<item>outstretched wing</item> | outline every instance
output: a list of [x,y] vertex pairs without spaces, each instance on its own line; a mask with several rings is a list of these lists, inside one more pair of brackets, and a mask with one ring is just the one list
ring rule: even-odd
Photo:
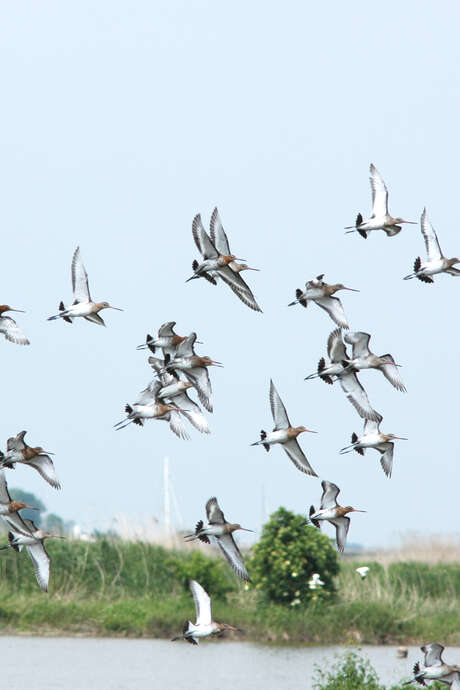
[[291,426],[285,407],[276,389],[272,380],[270,380],[270,390],[269,395],[272,415],[275,425],[275,430],[285,429]]
[[337,497],[340,492],[339,487],[333,483],[326,480],[322,480],[321,484],[323,491],[321,499],[321,510],[333,507],[337,504]]
[[443,258],[443,256],[436,233],[427,216],[426,208],[424,208],[421,218],[421,230],[424,238],[428,261],[435,261]]
[[197,214],[193,219],[192,228],[192,234],[196,245],[203,258],[208,259],[217,259],[219,254],[203,226],[201,219],[201,215]]
[[0,502],[5,503],[11,503],[11,497],[9,493],[5,476],[4,470],[0,470]]
[[290,440],[282,444],[284,449],[291,460],[298,469],[303,472],[311,476],[317,477],[317,475],[308,461],[299,444],[297,439],[290,439]]
[[216,497],[213,497],[208,500],[206,504],[206,508],[207,520],[209,524],[225,524],[225,518],[223,513],[218,504]]
[[338,518],[335,518],[327,520],[336,527],[336,540],[338,551],[342,553],[344,550],[347,536],[350,524],[350,519],[347,517],[342,517]]
[[383,355],[387,361],[388,359],[388,364],[384,364],[379,367],[384,375],[396,389],[402,392],[406,392],[406,389],[404,385],[397,366],[396,365],[393,357],[389,354]]
[[224,255],[230,255],[231,253],[227,236],[224,230],[217,207],[216,207],[212,214],[210,224],[210,235],[212,241],[219,252]]
[[440,666],[443,662],[441,657],[445,647],[438,643],[432,643],[421,648],[425,655],[424,660],[424,666]]
[[340,327],[331,332],[328,338],[327,347],[328,356],[332,363],[336,363],[341,362],[348,359],[346,349],[342,339],[342,332]]
[[178,344],[176,351],[176,355],[179,359],[179,357],[189,357],[195,354],[194,350],[194,346],[197,336],[195,332],[193,332],[181,342]]
[[11,317],[7,316],[2,316],[0,319],[0,333],[4,334],[7,340],[13,343],[22,345],[26,345],[30,344],[30,342],[22,330]]
[[175,321],[171,322],[167,322],[161,325],[159,329],[158,330],[158,338],[169,337],[171,337],[175,335],[174,330],[173,330],[176,323]]
[[24,443],[24,438],[27,432],[28,431],[24,430],[20,432],[14,437],[10,437],[7,442],[7,452],[12,450],[19,451],[23,450],[26,446],[25,441]]
[[[190,399],[185,390],[184,392],[174,397],[173,399],[182,411],[182,413],[194,427],[202,433],[207,433],[208,435],[211,431],[207,420],[200,408],[199,405]],[[168,375],[174,382],[174,377]]]
[[376,422],[381,422],[383,418],[378,412],[374,410],[370,404],[367,394],[365,390],[359,381],[355,372],[341,374],[339,377],[340,384],[347,397],[362,418],[375,420]]
[[50,570],[50,558],[42,542],[37,541],[37,543],[30,545],[26,545],[27,550],[33,564],[37,581],[40,587],[44,591],[48,591],[48,586]]
[[388,478],[391,478],[393,462],[394,446],[392,442],[381,443],[380,448],[382,453],[381,455],[380,462],[383,470],[385,474]]
[[209,412],[213,412],[212,395],[212,389],[209,374],[206,367],[194,367],[191,369],[187,369],[183,371],[186,378],[192,383],[198,394],[199,399],[203,405]]
[[334,322],[340,327],[345,329],[349,328],[343,307],[339,298],[330,296],[326,296],[314,300],[316,304],[326,311]]
[[242,555],[237,546],[232,535],[230,534],[226,534],[223,536],[218,538],[217,542],[223,554],[232,568],[240,578],[248,582],[251,581],[244,563]]
[[226,282],[239,299],[247,306],[257,312],[262,312],[262,311],[255,298],[252,292],[249,288],[247,292],[241,290],[234,284],[224,279],[224,282]]
[[211,600],[209,596],[202,586],[196,580],[190,580],[189,586],[193,596],[196,609],[196,625],[209,625],[212,623]]
[[370,181],[372,193],[372,217],[381,217],[388,214],[388,191],[386,186],[382,177],[374,165],[371,162],[370,167]]
[[88,282],[88,276],[81,258],[80,249],[78,246],[73,255],[71,267],[72,287],[74,298],[76,302],[86,302],[91,300]]
[[60,489],[61,485],[55,470],[54,465],[50,457],[45,454],[40,454],[28,460],[23,462],[23,464],[28,465],[34,468],[53,488]]
[[353,359],[357,358],[366,357],[370,354],[369,344],[370,338],[370,334],[362,332],[348,332],[344,337],[345,342],[352,344],[352,355]]
[[190,438],[188,434],[180,411],[171,410],[169,413],[169,425],[174,434],[180,438],[180,439],[187,440]]

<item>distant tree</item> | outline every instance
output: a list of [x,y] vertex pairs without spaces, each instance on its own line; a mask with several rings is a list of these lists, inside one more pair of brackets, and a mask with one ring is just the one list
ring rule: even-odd
[[68,530],[67,526],[63,519],[59,516],[53,513],[48,513],[42,520],[41,527],[46,530],[57,534],[64,535]]
[[42,519],[41,512],[46,512],[45,504],[34,494],[30,492],[27,492],[19,488],[10,488],[9,492],[13,500],[21,501],[30,505],[38,510],[23,509],[20,514],[23,518],[33,520],[37,527],[42,525]]
[[[270,518],[263,528],[262,537],[253,549],[253,554],[249,563],[251,576],[256,587],[269,599],[275,602],[293,606],[305,604],[311,600],[324,599],[331,599],[335,593],[333,577],[338,574],[339,568],[337,553],[329,538],[314,527],[308,524],[304,516],[294,514],[281,506]],[[308,584],[314,572],[318,573],[324,584],[321,588],[311,589]]]

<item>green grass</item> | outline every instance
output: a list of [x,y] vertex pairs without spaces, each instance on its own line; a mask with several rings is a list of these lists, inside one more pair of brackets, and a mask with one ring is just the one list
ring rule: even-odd
[[209,558],[196,551],[170,551],[154,545],[101,539],[93,543],[53,541],[48,547],[52,562],[49,594],[41,593],[37,586],[30,561],[26,553],[17,554],[11,551],[0,553],[0,632],[17,631],[133,636],[170,637],[180,632],[184,621],[194,615],[193,600],[185,585],[190,577],[195,577],[208,589],[213,598],[214,617],[244,630],[240,635],[244,639],[324,644],[369,643],[421,643],[437,639],[448,645],[460,644],[459,616],[460,612],[460,564],[428,565],[417,563],[395,563],[386,568],[371,562],[368,578],[362,581],[354,571],[357,564],[343,560],[336,582],[338,594],[333,604],[313,600],[307,607],[277,605],[264,602],[259,593],[238,581],[223,558]]

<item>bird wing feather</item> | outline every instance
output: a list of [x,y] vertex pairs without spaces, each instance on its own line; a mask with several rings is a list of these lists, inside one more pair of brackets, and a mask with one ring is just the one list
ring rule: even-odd
[[226,534],[221,537],[219,537],[217,541],[220,548],[225,557],[232,568],[240,578],[246,581],[250,581],[250,578],[244,563],[242,555],[238,548],[232,535],[230,534]]
[[275,430],[285,429],[291,426],[291,424],[285,407],[278,393],[272,380],[270,380],[270,389],[269,396],[272,415],[275,425]]
[[210,625],[212,621],[211,600],[209,596],[202,586],[195,580],[190,580],[189,585],[194,600],[196,611],[196,625]]
[[326,296],[313,300],[316,304],[327,312],[332,320],[340,327],[348,329],[348,325],[343,307],[339,298],[331,296]]
[[71,267],[72,287],[74,298],[78,303],[91,301],[90,290],[89,292],[88,276],[82,260],[79,247],[77,247],[73,255]]
[[370,181],[372,193],[372,217],[381,217],[388,214],[388,191],[384,181],[379,172],[372,163],[370,166]]
[[299,470],[311,476],[317,477],[317,475],[308,461],[299,444],[297,439],[291,439],[286,442],[282,444],[285,451],[290,459]]

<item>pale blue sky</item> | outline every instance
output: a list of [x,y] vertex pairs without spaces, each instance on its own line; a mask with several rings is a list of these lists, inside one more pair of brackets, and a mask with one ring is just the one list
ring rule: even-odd
[[[202,517],[204,502],[215,493],[229,517],[252,529],[260,527],[263,485],[269,512],[281,505],[302,513],[321,496],[320,482],[300,474],[276,446],[269,454],[248,445],[272,425],[268,397],[269,377],[273,377],[294,424],[304,424],[320,433],[301,436],[301,444],[319,475],[340,485],[344,502],[370,511],[353,519],[350,540],[368,545],[387,545],[409,530],[448,533],[458,531],[457,359],[459,334],[458,301],[460,283],[445,275],[432,286],[401,280],[425,248],[418,226],[408,226],[396,238],[345,236],[343,227],[370,209],[369,163],[374,161],[389,187],[391,212],[417,221],[425,204],[447,256],[460,255],[457,212],[460,103],[458,30],[460,10],[455,3],[177,2],[110,2],[21,2],[0,4],[1,125],[0,150],[0,223],[3,241],[1,301],[28,311],[17,317],[33,344],[25,349],[1,340],[3,401],[0,427],[2,439],[28,428],[28,441],[53,451],[64,489],[58,494],[26,467],[9,474],[10,483],[38,493],[50,509],[85,525],[108,526],[112,517],[121,513],[134,520],[162,515],[162,457],[169,455],[177,497],[187,525]],[[342,295],[351,328],[370,332],[376,353],[391,352],[399,363],[409,393],[399,394],[378,372],[363,372],[362,379],[374,407],[384,415],[382,430],[410,438],[396,447],[393,479],[383,476],[376,453],[337,455],[363,423],[338,388],[302,379],[314,369],[334,325],[320,308],[286,308],[296,288],[318,273],[362,291]],[[145,356],[134,347],[166,320],[176,320],[179,334],[197,330],[203,352],[226,364],[212,372],[215,412],[210,418],[213,435],[180,442],[161,421],[116,432],[111,428],[151,377]],[[217,204],[233,250],[262,271],[247,276],[265,313],[250,312],[226,286],[197,281],[184,285],[196,253],[191,234],[192,217],[200,211],[206,224]],[[46,322],[61,300],[71,299],[70,260],[78,243],[88,271],[92,295],[127,310],[104,313],[107,330],[85,322]]]

